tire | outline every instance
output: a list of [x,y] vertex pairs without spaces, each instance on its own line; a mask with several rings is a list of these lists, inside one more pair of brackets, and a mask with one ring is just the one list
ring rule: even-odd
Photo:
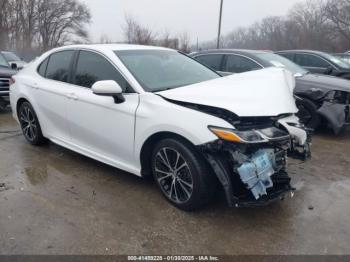
[[47,141],[45,137],[43,136],[42,132],[41,127],[36,114],[33,108],[29,102],[23,102],[20,106],[18,112],[18,116],[23,135],[28,142],[33,145],[38,146],[43,144]]
[[302,98],[301,100],[297,100],[296,102],[297,108],[298,106],[299,111],[297,115],[305,126],[314,130],[318,128],[321,122],[321,117],[318,113],[317,111],[318,109],[315,103],[308,99]]
[[152,173],[157,184],[164,196],[171,204],[184,211],[192,211],[200,208],[206,205],[212,199],[212,195],[215,191],[215,181],[208,164],[192,145],[185,141],[170,138],[170,139],[161,140],[154,148],[152,156]]

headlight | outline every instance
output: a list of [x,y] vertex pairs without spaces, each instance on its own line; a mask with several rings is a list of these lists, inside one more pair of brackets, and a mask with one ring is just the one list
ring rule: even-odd
[[252,130],[246,131],[241,131],[230,129],[210,126],[209,129],[219,138],[227,141],[239,143],[257,143],[268,142],[267,138],[263,138],[261,134],[260,134],[256,131]]

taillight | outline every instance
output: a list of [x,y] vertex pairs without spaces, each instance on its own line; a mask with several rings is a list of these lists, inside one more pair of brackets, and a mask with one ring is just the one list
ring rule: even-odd
[[15,83],[15,79],[12,77],[11,76],[9,83],[11,85]]

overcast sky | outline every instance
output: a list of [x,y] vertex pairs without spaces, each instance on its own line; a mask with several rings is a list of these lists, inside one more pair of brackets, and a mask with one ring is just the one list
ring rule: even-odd
[[[189,33],[193,44],[198,36],[200,42],[215,39],[217,32],[220,0],[80,0],[86,3],[89,7],[93,16],[93,20],[90,29],[90,33],[92,41],[98,41],[102,35],[107,35],[110,40],[117,41],[123,41],[123,32],[122,28],[125,20],[125,14],[131,15],[139,22],[153,29],[157,32],[161,33],[167,30],[173,34],[179,34],[185,31]],[[224,0],[223,25],[223,33],[226,33],[239,26],[247,26],[269,15],[285,15],[294,4],[306,0]]]

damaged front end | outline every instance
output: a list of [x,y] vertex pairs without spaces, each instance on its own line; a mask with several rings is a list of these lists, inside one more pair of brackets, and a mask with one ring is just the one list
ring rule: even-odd
[[332,90],[328,92],[324,99],[322,106],[318,109],[318,113],[328,120],[335,134],[338,134],[350,125],[350,92]]
[[226,197],[230,206],[237,207],[263,206],[277,200],[282,199],[289,193],[293,194],[294,190],[290,183],[291,179],[288,174],[286,169],[287,159],[289,154],[293,153],[292,150],[304,150],[304,158],[310,157],[310,152],[309,148],[310,139],[307,133],[302,126],[297,125],[297,118],[293,116],[287,116],[282,119],[270,118],[260,118],[258,123],[252,124],[258,119],[243,119],[235,125],[235,129],[225,129],[217,127],[208,127],[212,132],[218,136],[218,140],[199,146],[200,150],[211,166],[217,176],[225,191]]

